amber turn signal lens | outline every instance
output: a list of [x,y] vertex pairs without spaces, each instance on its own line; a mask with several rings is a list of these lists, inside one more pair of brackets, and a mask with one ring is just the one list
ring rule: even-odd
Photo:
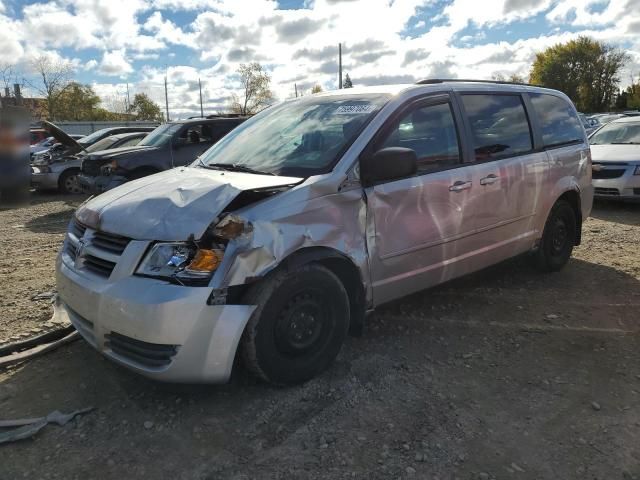
[[220,250],[198,249],[193,259],[186,269],[187,271],[196,272],[207,272],[207,273],[215,271],[221,263],[224,251]]

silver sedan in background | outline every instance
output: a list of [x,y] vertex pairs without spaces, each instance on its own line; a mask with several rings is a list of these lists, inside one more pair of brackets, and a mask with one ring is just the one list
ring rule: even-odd
[[61,192],[74,194],[83,192],[77,182],[77,176],[80,170],[82,158],[88,153],[92,153],[105,150],[136,145],[149,133],[147,132],[129,132],[109,136],[87,147],[80,153],[63,159],[57,162],[51,162],[44,157],[40,158],[36,157],[32,164],[31,184],[37,190],[57,189]]
[[592,178],[596,197],[640,201],[640,117],[623,117],[613,121],[602,127],[590,137],[593,168]]

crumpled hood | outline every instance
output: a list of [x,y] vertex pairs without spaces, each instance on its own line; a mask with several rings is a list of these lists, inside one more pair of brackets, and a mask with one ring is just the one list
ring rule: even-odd
[[192,234],[196,239],[200,238],[211,223],[241,191],[292,185],[301,182],[301,178],[249,174],[245,173],[181,167],[132,181],[93,198],[77,209],[76,216],[81,223],[107,232],[141,240],[184,241]]
[[635,161],[640,162],[640,145],[612,145],[592,145],[590,146],[592,157],[592,161],[597,162],[626,162]]
[[153,150],[157,152],[158,148],[153,146],[141,146],[137,145],[135,146],[131,146],[121,147],[98,151],[92,152],[86,156],[86,159],[90,161],[93,160],[99,160],[115,158],[132,153],[136,153],[142,151],[148,151]]
[[47,121],[41,122],[44,129],[60,143],[66,147],[67,147],[67,154],[73,154],[85,150],[85,147],[79,143],[54,124]]

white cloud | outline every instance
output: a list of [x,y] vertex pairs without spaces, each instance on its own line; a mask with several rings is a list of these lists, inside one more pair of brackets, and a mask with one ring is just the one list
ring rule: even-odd
[[[169,63],[170,102],[177,115],[192,114],[199,98],[194,84],[200,76],[209,108],[222,107],[237,86],[234,73],[240,63],[259,61],[269,69],[275,94],[282,99],[293,95],[294,83],[306,91],[318,82],[326,89],[335,88],[337,81],[337,43],[342,41],[344,49],[344,69],[357,85],[386,82],[407,82],[430,76],[447,76],[488,78],[494,73],[527,75],[535,53],[551,45],[585,34],[610,43],[624,45],[634,56],[628,70],[640,69],[640,34],[640,0],[496,0],[489,3],[475,0],[452,0],[445,5],[434,0],[306,0],[299,10],[280,10],[274,0],[55,0],[24,6],[22,19],[10,18],[0,12],[0,58],[26,58],[40,50],[73,48],[73,56],[80,56],[87,47],[99,49],[98,59],[76,62],[81,71],[124,78],[160,103],[164,103],[163,72],[157,64]],[[485,35],[489,29],[499,27],[502,38],[515,39],[524,34],[519,22],[532,22],[536,15],[546,15],[549,30],[535,37],[508,41],[495,41],[496,35]],[[193,22],[183,24],[173,14],[180,10],[187,11]],[[423,6],[440,9],[439,14],[417,14]],[[622,78],[627,83],[629,74],[625,71]]]
[[100,63],[99,71],[104,75],[111,76],[123,76],[134,71],[131,65],[127,60],[125,56],[125,50],[116,50],[109,52],[105,52]]
[[97,60],[93,59],[91,59],[84,64],[84,70],[90,71],[95,69],[98,65],[98,64]]

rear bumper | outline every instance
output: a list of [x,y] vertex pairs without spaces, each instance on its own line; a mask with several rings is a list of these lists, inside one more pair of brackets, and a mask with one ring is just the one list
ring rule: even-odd
[[203,287],[182,287],[153,279],[131,276],[112,281],[73,269],[71,260],[62,253],[58,256],[56,267],[57,286],[61,310],[89,344],[111,360],[144,376],[162,381],[196,383],[225,383],[230,375],[240,337],[255,307],[250,305],[208,305],[207,300],[212,289]]

